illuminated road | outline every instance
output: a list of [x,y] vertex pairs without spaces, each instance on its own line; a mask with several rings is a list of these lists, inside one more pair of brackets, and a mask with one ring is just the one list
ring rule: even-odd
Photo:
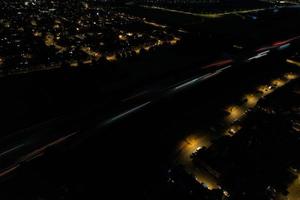
[[299,78],[298,74],[292,73],[284,73],[278,78],[269,80],[269,84],[261,85],[256,88],[254,92],[245,94],[242,98],[244,103],[242,105],[234,104],[227,107],[225,109],[228,113],[223,122],[224,126],[221,130],[218,130],[221,134],[217,136],[213,134],[208,131],[197,131],[185,137],[184,139],[180,141],[176,149],[176,155],[175,162],[184,166],[186,171],[190,174],[192,174],[198,182],[205,185],[209,189],[216,189],[220,188],[215,177],[204,170],[199,169],[194,166],[191,158],[192,153],[204,147],[208,147],[211,145],[212,141],[225,135],[232,136],[243,128],[236,122],[243,119],[247,114],[248,110],[255,107],[260,99],[261,99],[272,93],[292,80]]
[[193,165],[190,155],[197,150],[204,147],[210,147],[212,138],[208,132],[197,132],[195,133],[190,135],[180,142],[177,148],[177,150],[179,153],[176,162],[181,164],[185,167],[186,171],[193,175],[197,181],[204,185],[209,189],[215,189],[219,188],[214,177],[209,174],[205,171],[197,168]]
[[294,181],[288,188],[289,195],[288,193],[287,197],[287,200],[299,200],[300,198],[300,174],[298,171],[297,177]]
[[276,200],[299,200],[300,198],[300,172],[298,170],[294,169],[290,169],[290,170],[296,177],[294,181],[289,185],[287,189],[288,193],[288,195],[287,196],[280,194],[276,197]]
[[244,14],[256,12],[263,11],[270,9],[270,8],[251,9],[247,10],[235,11],[231,11],[219,13],[205,14],[200,13],[196,13],[184,11],[172,9],[165,8],[153,6],[140,6],[142,7],[150,9],[153,9],[165,11],[175,13],[190,15],[200,17],[213,18],[217,18],[222,17],[226,15],[230,15],[234,14],[236,15],[240,14]]
[[293,73],[287,73],[285,74],[284,74],[280,77],[276,79],[271,80],[269,84],[262,85],[258,86],[257,90],[252,93],[248,94],[245,95],[242,100],[246,102],[242,105],[232,105],[225,109],[229,114],[225,119],[226,122],[230,125],[235,122],[242,119],[247,113],[248,110],[255,107],[260,99],[261,99],[272,93],[292,80],[298,78],[298,75]]

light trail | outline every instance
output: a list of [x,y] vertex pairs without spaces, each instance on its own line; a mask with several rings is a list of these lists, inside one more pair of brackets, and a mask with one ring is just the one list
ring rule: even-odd
[[125,117],[135,112],[148,105],[152,102],[150,101],[147,102],[142,104],[131,109],[117,115],[111,118],[103,123],[104,125],[112,123]]

